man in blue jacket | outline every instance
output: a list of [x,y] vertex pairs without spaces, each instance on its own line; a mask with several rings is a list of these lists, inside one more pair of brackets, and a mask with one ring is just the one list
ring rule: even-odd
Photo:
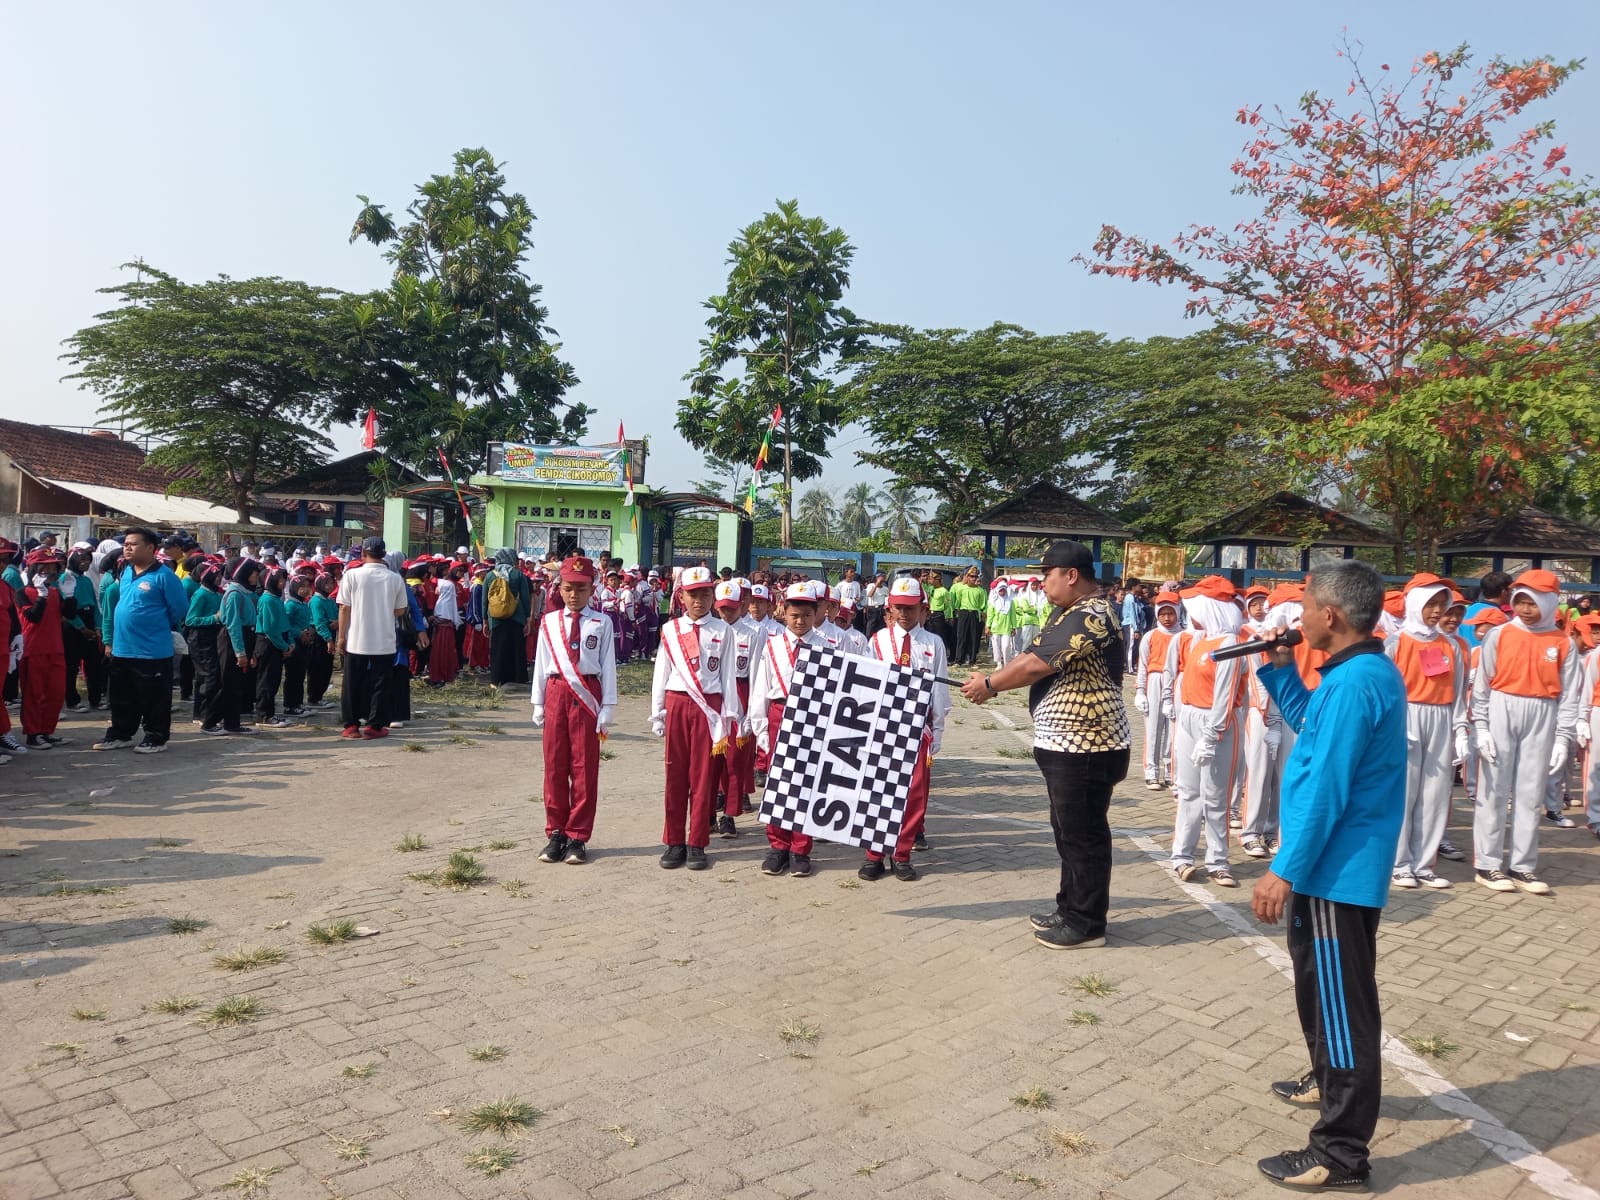
[[1370,1170],[1368,1154],[1381,1103],[1381,1020],[1375,972],[1376,933],[1387,897],[1406,796],[1406,690],[1399,672],[1373,635],[1384,601],[1384,582],[1374,569],[1352,559],[1313,570],[1305,595],[1301,629],[1309,646],[1329,653],[1316,692],[1305,688],[1288,647],[1277,650],[1257,675],[1297,737],[1281,783],[1282,845],[1251,897],[1257,919],[1275,925],[1288,907],[1288,936],[1298,1012],[1313,1067],[1302,1079],[1272,1084],[1273,1093],[1290,1103],[1321,1108],[1306,1149],[1286,1151],[1257,1163],[1264,1175],[1289,1186],[1314,1190],[1365,1187]]
[[157,560],[158,537],[151,529],[133,528],[124,535],[124,565],[119,569],[117,601],[109,623],[104,649],[110,664],[109,692],[110,723],[104,738],[93,746],[96,751],[132,747],[134,735],[142,723],[145,735],[134,751],[143,755],[163,752],[170,737],[174,648],[173,633],[185,618],[189,604],[182,583],[172,569]]

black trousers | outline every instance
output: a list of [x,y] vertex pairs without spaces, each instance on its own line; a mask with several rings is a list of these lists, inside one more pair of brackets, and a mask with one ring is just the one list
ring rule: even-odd
[[1382,1089],[1380,1003],[1375,976],[1376,938],[1381,910],[1295,894],[1291,897],[1287,943],[1293,966],[1297,1010],[1321,1096],[1321,1115],[1310,1132],[1309,1147],[1334,1165],[1362,1176],[1369,1172],[1368,1147],[1379,1117]]
[[370,728],[386,728],[389,722],[389,697],[394,671],[394,654],[362,655],[346,652],[343,657],[344,667],[341,694],[342,723],[347,727],[355,726],[364,720]]
[[302,708],[305,701],[305,687],[309,654],[309,645],[297,640],[283,656],[283,686],[282,691],[285,710]]
[[325,641],[318,637],[304,647],[307,654],[306,677],[306,697],[311,704],[321,703],[331,680],[333,666],[333,656]]
[[388,701],[388,710],[386,723],[411,720],[411,686],[412,676],[409,662],[393,664]]
[[959,610],[956,615],[955,651],[951,662],[967,665],[975,664],[979,653],[983,623],[981,613],[976,610]]
[[522,625],[512,620],[498,622],[490,631],[490,658],[491,680],[493,684],[512,683],[524,683],[529,681],[526,658],[526,642]]
[[1130,749],[1077,754],[1034,748],[1034,758],[1045,780],[1050,806],[1051,825],[1062,866],[1055,907],[1069,928],[1087,937],[1099,937],[1105,934],[1109,906],[1112,863],[1112,838],[1107,816],[1113,787],[1127,776],[1130,759]]
[[171,725],[173,665],[172,658],[148,659],[113,657],[110,661],[110,721],[105,740],[131,740],[142,724],[146,739],[156,744],[165,743],[170,737]]
[[[178,666],[177,671],[180,694],[180,699],[189,700],[194,696],[194,687],[196,675],[195,666],[190,655],[177,656]],[[187,640],[187,629],[185,635]]]
[[264,720],[275,716],[277,696],[283,675],[283,652],[276,647],[265,637],[257,636],[253,653],[255,661],[255,682],[254,701],[255,711],[259,719]]
[[[241,728],[241,715],[253,705],[255,682],[255,672],[253,668],[246,671],[234,650],[231,637],[226,627],[219,627],[216,636],[220,681],[215,699],[202,714],[203,725],[210,727],[218,725],[233,732]],[[257,639],[253,628],[246,627],[242,632],[245,647],[253,647]]]
[[953,630],[951,621],[940,613],[931,613],[926,624],[927,630],[943,642],[949,664],[955,664]]
[[193,695],[193,715],[195,719],[204,719],[207,709],[214,702],[221,685],[221,674],[215,626],[189,628],[186,634],[190,650],[187,660],[191,663],[194,676]]
[[75,707],[84,700],[76,687],[81,667],[88,703],[97,707],[106,696],[108,670],[101,643],[70,627],[63,627],[63,645],[66,661],[66,690],[64,700],[67,707]]

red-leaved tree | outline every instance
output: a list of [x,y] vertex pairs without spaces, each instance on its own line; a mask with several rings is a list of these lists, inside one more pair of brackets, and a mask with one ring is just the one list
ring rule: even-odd
[[1584,415],[1586,406],[1570,404],[1573,387],[1588,389],[1588,367],[1569,343],[1572,326],[1591,315],[1600,278],[1600,204],[1588,178],[1573,178],[1550,122],[1528,124],[1524,111],[1560,88],[1580,63],[1494,61],[1468,74],[1468,48],[1424,55],[1400,81],[1364,71],[1357,48],[1345,43],[1354,78],[1344,98],[1306,94],[1292,113],[1243,108],[1237,115],[1252,137],[1232,166],[1237,192],[1261,200],[1262,213],[1228,230],[1199,224],[1162,246],[1105,226],[1084,263],[1093,273],[1188,287],[1187,312],[1242,323],[1325,381],[1327,403],[1312,426],[1284,430],[1284,450],[1347,471],[1358,494],[1392,521],[1397,545],[1428,561],[1437,533],[1470,514],[1514,507],[1525,499],[1524,463],[1573,450],[1574,440],[1595,435],[1595,421],[1524,420],[1544,381],[1564,398],[1559,410]]

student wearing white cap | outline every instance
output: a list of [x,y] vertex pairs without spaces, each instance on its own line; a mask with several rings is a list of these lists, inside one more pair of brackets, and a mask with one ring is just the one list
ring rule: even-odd
[[[715,585],[715,611],[729,627],[734,661],[735,687],[743,709],[748,713],[751,674],[765,636],[761,626],[741,614],[744,606],[744,581],[735,578]],[[745,725],[722,759],[724,769],[718,787],[724,810],[717,823],[717,833],[724,838],[738,837],[739,832],[735,820],[738,815],[753,810],[748,800],[754,788],[755,743],[749,730],[747,714]]]

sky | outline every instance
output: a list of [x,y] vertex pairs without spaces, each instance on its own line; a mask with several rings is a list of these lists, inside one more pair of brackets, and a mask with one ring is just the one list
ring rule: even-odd
[[[1164,240],[1191,223],[1232,223],[1247,214],[1227,168],[1246,138],[1234,115],[1242,105],[1291,105],[1308,89],[1341,94],[1350,75],[1335,53],[1343,31],[1363,45],[1365,62],[1396,66],[1467,41],[1480,56],[1585,58],[1600,45],[1600,4],[1560,0],[1537,9],[1475,0],[1300,4],[1060,3],[521,3],[31,3],[3,0],[0,53],[0,227],[8,231],[0,306],[0,416],[59,424],[93,424],[97,398],[62,378],[61,342],[103,310],[121,264],[140,258],[186,280],[276,275],[360,292],[382,286],[389,274],[377,248],[346,242],[361,192],[397,211],[464,146],[486,146],[538,216],[528,273],[543,286],[552,325],[581,382],[571,395],[594,408],[590,441],[651,435],[650,484],[680,490],[706,471],[672,426],[705,322],[704,300],[725,288],[727,243],[782,198],[844,229],[857,249],[846,303],[864,318],[931,328],[980,328],[1001,319],[1044,333],[1089,328],[1124,338],[1188,332],[1180,292],[1091,276],[1071,258],[1088,250],[1103,223]],[[1537,115],[1556,120],[1576,174],[1600,173],[1600,70],[1583,71]],[[864,434],[848,428],[834,441],[825,486],[883,479],[854,462]],[[340,450],[358,448],[358,430],[337,434]]]

